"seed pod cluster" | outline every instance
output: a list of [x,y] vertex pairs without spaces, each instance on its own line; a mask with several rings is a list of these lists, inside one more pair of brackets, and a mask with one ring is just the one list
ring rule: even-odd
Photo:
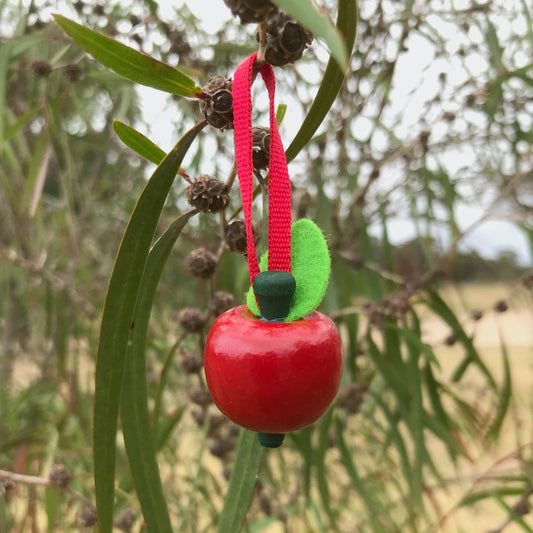
[[48,479],[51,486],[62,489],[67,487],[72,477],[70,473],[65,466],[60,464],[55,464],[52,468],[48,476]]
[[185,331],[192,333],[201,331],[205,324],[205,317],[201,310],[196,308],[186,307],[181,310],[178,314],[178,321]]
[[194,276],[207,279],[211,277],[214,273],[216,268],[216,256],[204,248],[199,248],[190,252],[185,259],[185,264],[189,270]]
[[80,527],[86,528],[94,526],[98,522],[98,518],[97,509],[91,505],[87,505],[83,507],[78,519]]
[[236,251],[240,253],[246,253],[247,247],[246,227],[244,221],[237,220],[230,223],[227,227],[225,231],[225,241],[228,247],[232,251]]
[[180,365],[186,374],[196,374],[202,369],[203,365],[203,358],[199,355],[194,353],[186,352],[182,352],[180,359]]
[[239,17],[242,23],[260,22],[266,19],[271,14],[277,12],[277,6],[269,0],[224,0],[225,4],[231,9],[233,15]]
[[200,110],[210,125],[218,129],[224,130],[233,128],[233,111],[232,88],[232,81],[221,75],[217,75],[209,79],[206,85],[202,88],[202,92],[200,98]]
[[235,305],[235,298],[231,293],[223,291],[216,291],[211,298],[209,304],[209,309],[213,315],[218,316],[229,309]]
[[267,127],[252,127],[252,135],[253,141],[252,150],[253,166],[257,171],[268,167],[269,162],[270,140],[270,129]]
[[127,509],[118,516],[114,522],[114,526],[125,533],[130,533],[136,521],[136,515],[134,511],[130,509]]
[[[224,236],[225,241],[229,249],[239,253],[246,254],[247,250],[247,239],[245,222],[240,220],[235,220],[229,224],[226,228]],[[256,244],[259,237],[259,231],[256,225],[252,225],[252,231]]]
[[202,212],[217,212],[226,208],[229,203],[229,195],[227,186],[221,181],[214,177],[207,175],[201,175],[192,182],[187,188],[187,201],[195,208]]
[[[266,28],[265,59],[268,63],[274,66],[283,66],[296,61],[301,58],[304,51],[309,45],[313,38],[312,33],[305,29],[295,20],[283,12],[277,12],[268,19]],[[259,39],[258,33],[255,38]]]

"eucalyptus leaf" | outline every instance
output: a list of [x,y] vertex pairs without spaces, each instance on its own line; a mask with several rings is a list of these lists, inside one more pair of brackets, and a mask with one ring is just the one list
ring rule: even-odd
[[155,164],[159,164],[166,155],[164,151],[144,135],[133,128],[119,121],[115,120],[113,122],[113,128],[115,132],[124,144],[140,155],[144,158]]
[[151,432],[146,433],[146,428],[151,426],[148,405],[148,388],[146,380],[146,342],[150,315],[159,279],[173,246],[193,212],[177,217],[154,245],[148,256],[134,316],[134,325],[126,358],[121,397],[121,418],[125,445],[132,474],[146,524],[151,532],[172,533],[172,528],[159,472],[156,456],[157,443]]
[[205,125],[205,121],[193,127],[182,137],[157,168],[143,190],[132,213],[119,248],[108,287],[102,317],[97,357],[94,406],[93,450],[96,499],[101,533],[111,533],[113,525],[116,438],[118,415],[125,360],[138,296],[151,243],[166,198],[181,163],[192,142]]
[[242,429],[239,438],[232,472],[230,478],[229,485],[217,529],[218,533],[238,532],[241,528],[250,502],[255,483],[261,448],[256,433]]
[[197,97],[203,90],[191,79],[179,70],[108,37],[103,35],[73,21],[61,15],[54,15],[56,22],[77,44],[103,65],[111,69],[120,75],[132,81],[170,93],[187,97]]

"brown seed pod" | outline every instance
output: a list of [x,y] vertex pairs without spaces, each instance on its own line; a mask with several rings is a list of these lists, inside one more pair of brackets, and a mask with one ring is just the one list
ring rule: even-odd
[[221,459],[225,458],[226,456],[234,450],[235,444],[231,440],[219,438],[214,441],[209,447],[209,450],[212,455]]
[[198,249],[191,251],[187,256],[185,260],[186,265],[190,272],[194,275],[201,278],[209,278],[214,274],[216,267],[216,256],[204,248],[198,248]]
[[136,520],[136,515],[134,511],[130,509],[127,509],[120,514],[114,521],[114,526],[118,529],[126,533],[130,533]]
[[4,497],[8,502],[15,490],[15,485],[11,478],[7,475],[0,475],[0,497]]
[[91,527],[95,525],[98,521],[98,517],[97,510],[94,506],[90,505],[85,505],[82,510],[79,517],[79,523],[80,527]]
[[62,489],[67,487],[72,477],[70,473],[65,466],[60,464],[55,464],[52,468],[48,476],[48,480],[51,486]]
[[269,15],[276,12],[278,7],[269,0],[224,0],[225,4],[231,9],[233,15],[239,17],[242,23],[261,22],[265,20]]
[[195,404],[200,406],[200,407],[204,408],[210,405],[213,401],[210,394],[208,389],[205,387],[195,387],[189,390],[189,397],[191,401]]
[[[229,249],[246,255],[247,249],[247,242],[246,227],[244,221],[237,220],[230,223],[226,228],[224,238]],[[252,231],[256,244],[259,237],[259,229],[253,224]]]
[[214,177],[207,175],[201,175],[192,182],[187,188],[186,193],[189,204],[202,212],[217,212],[226,208],[229,203],[229,195],[227,186],[221,181]]
[[233,111],[232,88],[232,81],[227,79],[223,75],[218,75],[211,78],[203,88],[200,103],[200,110],[210,125],[218,129],[224,130],[233,128]]
[[212,315],[218,316],[235,305],[235,300],[234,296],[230,293],[223,291],[216,291],[213,295],[209,303],[209,310],[214,314]]
[[444,343],[447,346],[452,346],[456,344],[457,340],[457,338],[455,334],[451,333],[445,338]]
[[189,374],[196,374],[202,369],[203,365],[203,361],[202,357],[197,354],[186,352],[182,352],[180,360],[180,364],[184,371]]
[[475,321],[479,321],[483,316],[483,312],[479,310],[472,310],[470,314],[471,319]]
[[230,250],[235,251],[242,253],[246,253],[247,248],[247,244],[246,227],[244,221],[237,220],[230,223],[226,228],[224,237],[227,245]]
[[66,75],[70,81],[74,83],[75,82],[79,81],[83,76],[83,69],[81,65],[77,63],[72,63],[70,64],[69,64],[65,67],[65,71]]
[[[296,61],[301,58],[304,51],[309,45],[313,38],[312,33],[302,27],[298,22],[282,12],[278,12],[270,17],[267,22],[266,33],[265,37],[266,41],[265,48],[265,60],[273,66],[283,66]],[[255,38],[259,40],[258,32]]]
[[506,301],[504,300],[499,300],[494,306],[494,310],[497,312],[502,313],[506,312],[508,309],[508,305]]
[[31,65],[32,69],[36,76],[41,77],[48,77],[52,71],[52,67],[50,63],[44,60],[35,60]]
[[187,307],[181,310],[178,314],[178,321],[181,326],[188,332],[193,333],[201,331],[205,324],[205,318],[204,314],[200,309]]
[[261,126],[259,127],[253,127],[252,130],[253,144],[252,148],[253,168],[257,170],[267,168],[269,164],[270,140],[270,128]]

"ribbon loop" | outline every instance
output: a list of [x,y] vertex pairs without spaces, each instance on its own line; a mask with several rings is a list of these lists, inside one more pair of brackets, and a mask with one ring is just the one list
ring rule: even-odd
[[[268,269],[290,272],[291,268],[290,256],[291,222],[291,188],[286,159],[276,120],[275,109],[275,80],[273,68],[268,64],[264,64],[259,71],[267,89],[270,103],[270,144],[269,165],[268,244]],[[259,272],[259,268],[252,228],[253,178],[252,141],[252,109],[251,88],[254,78],[253,70],[258,53],[254,53],[242,63],[235,71],[232,90],[233,100],[235,146],[237,171],[241,193],[247,238],[247,254],[251,283]]]

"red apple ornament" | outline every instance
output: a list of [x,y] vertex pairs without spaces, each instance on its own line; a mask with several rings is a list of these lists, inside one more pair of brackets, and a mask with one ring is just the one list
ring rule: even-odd
[[342,374],[342,344],[335,324],[326,316],[316,311],[301,319],[290,322],[282,322],[288,312],[295,285],[293,276],[288,272],[266,271],[257,275],[254,280],[254,290],[258,300],[262,318],[255,317],[245,305],[228,310],[217,318],[208,334],[205,351],[205,371],[207,383],[215,404],[229,419],[245,428],[258,432],[263,446],[278,447],[283,440],[284,433],[300,429],[313,423],[326,411],[336,395]]

